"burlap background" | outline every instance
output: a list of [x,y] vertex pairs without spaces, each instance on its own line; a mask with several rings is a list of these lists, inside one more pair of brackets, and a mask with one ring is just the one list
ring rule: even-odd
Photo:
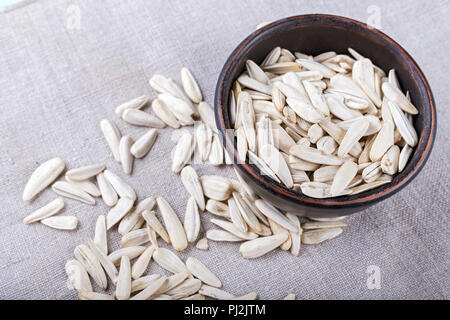
[[[137,138],[146,130],[125,124],[114,113],[114,107],[130,98],[144,94],[154,95],[147,83],[152,74],[159,73],[178,79],[181,66],[188,66],[197,77],[207,102],[212,103],[216,81],[224,61],[237,44],[261,22],[303,13],[332,13],[365,21],[377,5],[381,12],[381,29],[403,45],[417,61],[430,81],[438,107],[438,134],[433,152],[423,172],[402,192],[362,213],[348,219],[350,225],[341,237],[318,246],[304,247],[299,258],[279,250],[254,261],[244,260],[238,252],[238,244],[210,243],[210,251],[204,252],[191,247],[180,255],[185,259],[190,255],[198,257],[222,279],[225,289],[237,295],[257,290],[261,298],[278,299],[293,291],[301,299],[354,299],[405,298],[410,299],[449,298],[449,159],[448,137],[449,133],[449,26],[450,1],[255,1],[173,1],[141,0],[125,1],[39,0],[27,6],[0,15],[0,213],[0,299],[73,299],[77,294],[67,288],[63,263],[72,256],[73,248],[93,235],[95,218],[108,211],[101,201],[94,207],[67,199],[64,214],[77,216],[81,224],[76,232],[55,231],[40,224],[26,226],[21,222],[23,217],[55,197],[51,190],[44,191],[31,205],[21,202],[22,190],[30,174],[38,164],[54,156],[62,157],[70,168],[103,161],[115,172],[121,173],[119,165],[113,161],[99,129],[99,121],[104,118],[115,120],[122,132]],[[164,195],[182,217],[187,197],[178,176],[170,173],[169,153],[174,144],[171,129],[161,130],[155,147],[145,159],[136,161],[133,175],[126,180],[138,191],[138,196]],[[380,266],[381,273],[381,290],[368,290],[366,284],[368,265]],[[218,169],[205,165],[196,167],[201,174],[214,172],[232,176],[230,168]],[[119,239],[115,232],[110,234],[110,243],[116,248]],[[154,262],[149,272],[162,272]],[[201,217],[207,229],[208,215]],[[79,10],[80,17],[78,30],[76,15]]]

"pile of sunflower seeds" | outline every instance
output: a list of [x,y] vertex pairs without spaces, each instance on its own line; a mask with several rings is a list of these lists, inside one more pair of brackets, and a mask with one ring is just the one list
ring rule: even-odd
[[297,52],[293,53],[276,46],[259,65],[249,59],[246,63],[246,70],[234,83],[230,98],[230,114],[235,131],[236,143],[240,161],[246,161],[258,167],[261,173],[291,189],[313,198],[326,198],[358,194],[391,182],[392,176],[404,169],[419,138],[411,120],[419,112],[410,100],[409,93],[403,94],[394,69],[387,74],[352,48],[348,50],[352,56],[327,52],[314,57]]
[[[101,197],[104,203],[111,208],[107,214],[98,217],[92,239],[74,248],[75,259],[67,261],[65,269],[71,284],[78,291],[80,299],[204,299],[208,297],[218,299],[257,299],[256,291],[238,297],[221,289],[222,283],[204,264],[193,256],[182,262],[175,252],[185,250],[191,242],[198,250],[208,250],[208,241],[242,242],[240,249],[242,256],[249,259],[258,258],[278,248],[299,256],[301,244],[316,244],[337,237],[347,225],[340,219],[301,220],[294,214],[282,212],[264,200],[258,198],[236,171],[237,180],[220,176],[199,176],[190,164],[194,153],[198,153],[197,158],[217,166],[232,163],[225,152],[215,124],[213,110],[202,98],[201,92],[191,72],[184,67],[181,72],[182,87],[171,79],[160,75],[153,76],[149,83],[160,95],[151,103],[154,115],[141,110],[150,102],[147,96],[138,97],[117,107],[116,114],[129,124],[148,127],[149,131],[136,141],[121,133],[112,121],[105,119],[100,122],[100,127],[114,159],[120,163],[126,175],[132,174],[134,158],[141,159],[149,153],[157,138],[157,130],[168,126],[176,129],[194,124],[196,119],[201,118],[194,135],[186,132],[175,145],[172,160],[172,170],[180,179],[190,197],[187,203],[183,221],[168,202],[161,196],[146,197],[137,202],[138,194],[121,176],[111,171],[102,162],[68,170],[65,174],[65,181],[55,181],[65,170],[66,164],[60,157],[49,160],[40,165],[30,177],[23,193],[23,201],[30,201],[50,185],[57,195],[91,205],[97,204],[95,198]],[[239,110],[242,125],[236,132],[244,136],[247,146],[253,146],[246,153],[268,172],[272,171],[282,149],[283,139],[277,140],[270,134],[275,126],[282,128],[282,137],[290,137],[298,128],[284,118],[284,122],[271,118],[275,113],[271,108],[262,107],[268,112],[258,112],[258,100],[250,95],[261,97],[263,93],[245,89],[236,96],[240,97]],[[38,222],[55,229],[75,230],[79,221],[73,216],[56,216],[64,207],[64,199],[59,197],[24,218],[26,224]],[[255,119],[263,120],[255,135],[254,144],[248,142],[248,118],[246,113],[250,111],[256,113]],[[107,234],[116,228],[121,237],[121,249],[110,253]],[[214,215],[209,221],[219,228],[207,230],[205,238],[201,236],[201,211]],[[145,274],[152,259],[172,275]],[[104,292],[94,292],[91,280],[102,290],[107,290],[110,282],[115,286],[114,295]],[[286,49],[284,51],[271,66],[286,63]],[[284,181],[288,176],[275,171],[274,177]],[[273,128],[262,136],[260,127]],[[159,246],[161,240],[174,250]],[[282,91],[275,94],[284,101]],[[294,299],[294,294],[288,294],[285,299]],[[330,148],[329,143],[322,143],[324,149]],[[273,160],[268,156],[273,153],[278,157]],[[260,83],[249,76],[250,82]],[[281,141],[276,145],[266,142]],[[331,162],[330,166],[339,166]]]

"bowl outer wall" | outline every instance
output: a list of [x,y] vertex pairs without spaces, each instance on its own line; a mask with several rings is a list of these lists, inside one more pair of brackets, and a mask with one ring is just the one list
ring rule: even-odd
[[[326,15],[302,15],[283,19],[272,23],[254,32],[248,37],[233,51],[220,74],[216,89],[215,102],[216,123],[223,136],[226,148],[230,154],[234,154],[234,162],[241,175],[257,194],[268,200],[281,209],[308,216],[337,216],[350,214],[364,209],[391,196],[402,189],[419,173],[429,156],[433,145],[436,129],[436,118],[435,105],[431,90],[423,73],[408,53],[394,41],[378,30],[371,29],[361,22],[342,17]],[[313,199],[283,187],[267,177],[259,175],[259,170],[251,164],[236,164],[236,149],[234,143],[224,130],[231,128],[228,115],[228,97],[233,81],[244,71],[246,59],[251,59],[258,63],[262,61],[268,52],[275,46],[279,46],[313,55],[332,50],[344,54],[349,46],[368,57],[383,70],[396,69],[402,88],[410,91],[412,100],[419,110],[419,114],[415,119],[415,126],[419,134],[419,142],[405,170],[395,176],[392,183],[358,195],[327,199]]]

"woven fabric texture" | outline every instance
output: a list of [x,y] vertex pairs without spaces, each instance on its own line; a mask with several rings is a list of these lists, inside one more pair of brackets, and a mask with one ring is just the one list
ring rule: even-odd
[[[50,188],[30,203],[23,203],[21,196],[28,177],[40,163],[57,156],[65,159],[68,169],[102,161],[113,171],[123,176],[119,164],[114,161],[101,133],[99,123],[101,119],[108,118],[117,124],[122,133],[136,139],[147,130],[131,126],[120,120],[114,112],[116,106],[132,98],[145,94],[153,98],[156,93],[148,86],[148,79],[156,72],[178,80],[181,67],[188,66],[199,81],[206,101],[212,104],[217,78],[225,60],[242,39],[253,31],[257,24],[293,15],[311,13],[331,13],[365,21],[379,11],[381,30],[396,40],[414,57],[430,81],[438,107],[438,131],[435,146],[429,161],[418,177],[400,193],[348,219],[349,226],[339,238],[314,246],[303,246],[299,258],[279,249],[257,260],[245,260],[239,253],[239,244],[209,242],[210,250],[201,251],[191,246],[179,255],[183,260],[192,255],[204,262],[222,280],[224,289],[236,295],[257,291],[261,299],[280,299],[292,292],[300,299],[450,299],[449,248],[449,135],[450,103],[448,54],[450,50],[449,33],[450,2],[445,0],[427,1],[311,1],[289,0],[280,1],[138,0],[128,1],[37,0],[23,7],[0,14],[0,109],[0,299],[75,299],[76,291],[68,289],[64,267],[65,262],[73,257],[73,248],[93,236],[96,217],[109,211],[100,199],[95,207],[67,199],[63,215],[75,215],[80,221],[78,229],[72,232],[56,231],[41,224],[23,225],[22,218],[56,197]],[[163,195],[182,218],[188,196],[179,178],[170,171],[170,153],[182,130],[162,129],[153,149],[144,159],[135,161],[133,174],[127,180],[137,191],[139,197]],[[372,290],[367,287],[368,269],[370,265],[378,266],[381,273],[381,288]],[[218,168],[208,165],[196,165],[199,174],[217,174],[235,177],[230,167]],[[111,249],[119,248],[120,238],[115,230],[108,235]],[[202,215],[203,230],[212,227],[207,213]],[[163,272],[155,263],[151,263],[148,273]]]

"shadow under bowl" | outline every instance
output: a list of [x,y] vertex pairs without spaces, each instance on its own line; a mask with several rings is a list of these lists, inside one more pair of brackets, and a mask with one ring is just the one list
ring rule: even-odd
[[[329,15],[314,14],[290,17],[272,23],[255,31],[249,36],[235,49],[226,62],[219,77],[216,89],[214,105],[217,126],[222,136],[226,148],[241,176],[256,194],[282,210],[309,217],[335,217],[348,215],[360,211],[397,193],[415,178],[426,162],[432,149],[436,131],[436,112],[434,98],[425,76],[411,56],[397,43],[379,30],[369,28],[366,24],[347,18]],[[368,58],[386,72],[391,69],[395,69],[403,90],[410,92],[412,101],[419,111],[419,115],[414,117],[414,125],[419,137],[419,141],[413,152],[405,169],[400,173],[395,175],[392,182],[380,187],[360,194],[323,199],[315,199],[289,189],[261,174],[257,167],[248,163],[238,163],[236,144],[233,137],[227,131],[233,129],[229,115],[229,99],[233,83],[245,69],[245,63],[248,58],[260,64],[270,50],[278,46],[294,51],[314,55],[329,51],[346,54],[348,48],[352,48]]]

